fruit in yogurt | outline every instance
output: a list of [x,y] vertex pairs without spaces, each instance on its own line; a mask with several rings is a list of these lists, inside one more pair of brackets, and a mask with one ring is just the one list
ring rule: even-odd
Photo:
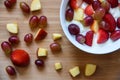
[[111,4],[111,8],[114,8],[118,6],[118,0],[106,0]]
[[70,34],[75,35],[79,34],[80,32],[80,27],[79,29],[78,25],[74,24],[70,24],[68,27],[68,29],[70,33]]
[[117,27],[120,28],[120,16],[117,20]]
[[93,24],[90,26],[91,30],[96,33],[97,33],[99,29],[99,25],[97,20],[94,20]]
[[85,40],[85,36],[81,34],[78,34],[74,37],[76,37],[76,41],[80,43],[80,44],[84,44],[86,39]]
[[92,2],[92,6],[94,10],[96,10],[101,7],[101,2],[98,0],[96,0]]
[[82,4],[82,0],[69,0],[69,4],[72,9],[76,9],[80,7],[79,6]]
[[65,15],[66,20],[68,21],[72,21],[74,16],[74,12],[73,9],[69,8],[71,9],[67,9]]
[[77,21],[80,21],[84,19],[84,10],[81,8],[77,8],[79,9],[75,9],[74,12],[74,18],[73,19]]
[[98,36],[97,43],[100,44],[105,43],[109,38],[109,33],[106,31],[102,29],[101,28],[98,32]]
[[87,5],[87,6],[84,11],[85,13],[86,14],[90,16],[94,14],[94,11],[92,5]]
[[120,39],[120,30],[115,30],[115,31],[111,33],[110,37],[112,41],[115,41]]
[[86,16],[83,21],[83,24],[86,26],[91,26],[93,24],[94,20],[92,16]]

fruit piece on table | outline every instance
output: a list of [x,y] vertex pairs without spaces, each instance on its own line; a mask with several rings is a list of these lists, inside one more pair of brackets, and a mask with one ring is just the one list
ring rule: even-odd
[[29,55],[26,51],[19,49],[15,50],[11,53],[11,54],[10,58],[12,62],[15,66],[23,67],[28,66],[29,62],[30,64],[30,59]]
[[5,7],[10,9],[11,8],[13,7],[13,4],[10,3],[10,1],[6,0],[4,2]]
[[70,33],[70,34],[75,35],[79,34],[80,32],[80,27],[79,29],[78,25],[74,24],[70,24],[68,27],[68,29]]
[[92,5],[88,5],[85,9],[85,11],[84,11],[86,15],[87,15],[91,16],[94,12],[93,7],[92,9]]
[[41,4],[40,0],[32,0],[31,7],[30,5],[30,10],[33,11],[41,10],[42,7]]
[[50,46],[51,51],[56,52],[61,51],[61,45],[59,43],[55,42],[53,43],[51,43]]
[[84,10],[81,8],[77,8],[79,9],[75,9],[74,12],[74,18],[72,19],[79,21],[83,20],[84,18]]
[[107,0],[111,5],[112,8],[114,8],[118,6],[118,0]]
[[40,59],[36,59],[38,60],[35,60],[35,63],[37,67],[43,67],[44,65],[44,61]]
[[30,13],[30,8],[27,3],[23,2],[20,2],[20,7],[22,11],[26,13]]
[[75,66],[75,67],[69,70],[69,74],[70,73],[72,77],[75,77],[79,75],[80,74],[80,70],[78,66]]
[[57,40],[62,38],[62,35],[58,33],[53,33],[52,36],[53,40]]
[[117,27],[120,28],[120,16],[117,20]]
[[42,57],[46,57],[48,52],[47,49],[42,48],[38,48],[37,52],[37,56],[38,58]]
[[85,71],[85,76],[90,76],[94,74],[96,70],[96,65],[94,64],[86,64]]
[[33,35],[30,33],[26,34],[24,37],[24,41],[27,43],[32,43],[33,39]]
[[78,34],[74,37],[76,37],[76,41],[80,43],[80,44],[84,44],[85,42],[85,36],[81,34]]
[[16,0],[7,0],[11,2],[10,3],[14,4],[18,1]]
[[62,64],[60,62],[56,62],[58,63],[54,63],[56,64],[54,65],[56,70],[58,70],[62,69]]
[[98,32],[99,28],[98,21],[96,20],[94,20],[93,24],[90,26],[91,30],[95,32],[96,34]]
[[10,37],[9,37],[8,41],[13,45],[15,45],[19,43],[20,41],[19,37],[17,36],[12,36]]
[[12,47],[10,43],[6,41],[5,41],[1,43],[1,47],[4,52],[6,55],[10,55],[12,51]]
[[86,45],[91,46],[92,46],[93,41],[94,33],[93,31],[89,31],[86,33],[85,40],[86,40],[85,43]]
[[13,34],[18,34],[18,25],[15,23],[8,23],[6,29],[7,27],[8,32],[12,33]]
[[15,71],[14,67],[11,66],[7,66],[5,69],[7,73],[11,76],[12,76],[16,75],[16,71]]
[[29,23],[30,27],[32,28],[36,28],[38,26],[39,22],[39,18],[36,16],[34,15],[30,18]]
[[69,5],[73,10],[79,8],[79,7],[82,3],[82,0],[68,0],[70,1],[69,4]]
[[98,36],[97,43],[100,44],[104,43],[108,40],[109,36],[109,33],[106,31],[102,29],[101,28],[98,32]]
[[115,31],[116,27],[116,22],[113,16],[111,15],[113,14],[108,13],[104,15],[106,16],[103,17],[103,19],[105,22],[107,26],[105,26],[109,28],[108,29],[107,31],[111,32]]
[[45,16],[41,16],[39,19],[39,26],[42,27],[46,27],[47,25],[47,17]]
[[67,21],[72,21],[73,19],[74,14],[74,10],[70,8],[66,10],[65,17]]
[[117,31],[112,32],[110,36],[111,40],[114,41],[119,40],[120,38],[120,30],[115,30]]
[[37,32],[34,39],[36,40],[40,40],[44,39],[47,35],[47,32],[44,30],[40,28]]

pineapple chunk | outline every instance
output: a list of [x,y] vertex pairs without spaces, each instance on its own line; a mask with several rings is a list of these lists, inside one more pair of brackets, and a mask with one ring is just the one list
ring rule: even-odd
[[57,33],[53,33],[52,38],[53,36],[53,40],[57,40],[62,38],[62,35]]
[[38,48],[38,50],[37,54],[38,58],[41,57],[46,57],[47,55],[47,49],[42,48]]
[[8,23],[6,28],[7,28],[8,31],[13,34],[18,34],[18,25],[15,23]]
[[84,10],[81,8],[77,8],[79,9],[74,10],[74,20],[80,21],[84,19]]
[[74,77],[75,77],[80,74],[80,70],[78,66],[75,67],[69,70],[69,73]]
[[55,69],[58,70],[62,69],[62,65],[59,61],[58,63],[55,63]]
[[94,64],[86,64],[85,72],[85,76],[90,76],[94,74],[96,70],[96,65]]
[[42,8],[41,5],[40,0],[33,0],[31,4],[31,8],[30,6],[31,11],[36,11],[41,9]]

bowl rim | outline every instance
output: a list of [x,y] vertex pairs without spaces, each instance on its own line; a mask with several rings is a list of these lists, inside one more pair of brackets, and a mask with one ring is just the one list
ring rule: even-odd
[[[113,46],[115,47],[111,49],[110,47],[110,49],[106,48],[109,49],[104,51],[104,48],[103,51],[97,51],[85,50],[84,48],[80,48],[83,47],[79,45],[81,44],[77,45],[75,44],[79,44],[77,42],[72,39],[71,39],[70,35],[71,36],[68,32],[69,31],[65,31],[65,25],[66,27],[65,20],[65,16],[62,15],[66,13],[65,12],[64,8],[65,10],[67,5],[64,4],[67,4],[69,0],[62,0],[60,7],[60,20],[61,26],[63,30],[63,31],[65,34],[67,38],[74,46],[83,51],[91,54],[107,54],[111,53],[120,49],[120,44],[116,43],[115,45],[117,46]],[[120,43],[120,40],[119,41]]]

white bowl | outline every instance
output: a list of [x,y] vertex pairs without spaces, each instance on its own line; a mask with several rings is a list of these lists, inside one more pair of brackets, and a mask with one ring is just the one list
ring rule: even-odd
[[96,44],[91,47],[90,47],[86,45],[82,45],[77,42],[74,37],[74,36],[69,33],[68,29],[67,25],[68,27],[68,24],[65,18],[65,13],[67,5],[69,0],[62,0],[61,6],[60,9],[60,19],[62,28],[69,41],[75,46],[79,49],[88,53],[97,54],[107,54],[117,50],[120,49],[120,39],[114,42],[110,41],[112,40],[107,40],[109,41],[104,44],[96,45]]

